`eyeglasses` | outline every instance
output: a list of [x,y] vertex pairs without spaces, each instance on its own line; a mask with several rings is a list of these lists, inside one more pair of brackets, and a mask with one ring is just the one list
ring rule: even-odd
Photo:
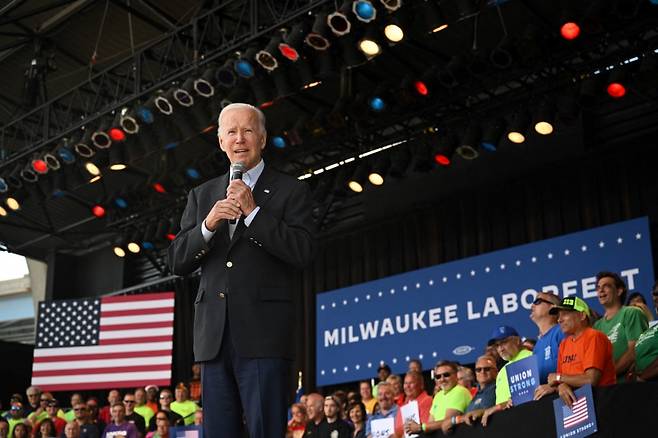
[[13,406],[9,409],[12,411],[18,411],[22,409],[22,408],[17,406]]
[[124,403],[132,404],[135,403],[135,400],[123,400]]
[[156,420],[161,420],[165,421],[163,420],[168,420],[168,418],[166,417],[156,417]]
[[435,380],[439,380],[441,378],[447,378],[454,374],[453,372],[445,372],[443,373],[436,373],[435,376]]
[[492,369],[492,367],[476,367],[475,370],[476,373],[490,372]]
[[46,402],[50,401],[50,399],[46,399],[48,398],[44,399],[40,399],[40,402]]
[[540,298],[536,298],[533,302],[532,304],[537,305],[542,304],[540,303],[545,303],[551,305],[553,305],[553,303],[547,300]]

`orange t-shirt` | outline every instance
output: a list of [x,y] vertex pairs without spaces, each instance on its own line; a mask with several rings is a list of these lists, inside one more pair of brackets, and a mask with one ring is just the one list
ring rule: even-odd
[[612,357],[612,345],[606,335],[592,328],[588,327],[578,337],[568,336],[561,342],[559,349],[557,371],[559,374],[570,375],[584,374],[587,369],[592,368],[598,369],[602,374],[597,386],[611,385],[616,383],[616,376],[614,364]]
[[[421,423],[428,423],[430,410],[432,404],[433,398],[424,391],[415,399],[418,403],[418,407],[420,420]],[[395,420],[395,431],[396,435],[401,437],[405,434],[403,430],[404,426],[401,413],[403,409],[399,408],[398,409]]]

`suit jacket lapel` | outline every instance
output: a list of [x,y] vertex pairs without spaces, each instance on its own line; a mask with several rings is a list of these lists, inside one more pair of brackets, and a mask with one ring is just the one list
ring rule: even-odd
[[[226,173],[218,178],[217,183],[212,186],[212,192],[210,198],[211,204],[207,206],[208,213],[213,206],[215,202],[226,198],[226,191],[228,186],[229,172]],[[227,221],[221,221],[219,226],[212,240],[217,240],[217,238],[229,240],[229,234],[228,225]]]
[[[253,195],[256,205],[262,209],[276,189],[272,185],[274,182],[276,174],[268,170],[266,165],[262,173],[253,189]],[[244,217],[242,217],[238,223],[229,246],[229,251],[233,245],[241,236],[246,228],[244,224]],[[226,231],[228,234],[228,225]]]

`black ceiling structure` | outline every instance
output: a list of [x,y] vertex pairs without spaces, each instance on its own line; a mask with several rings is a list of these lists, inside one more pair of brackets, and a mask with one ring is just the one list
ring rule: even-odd
[[[369,1],[377,14],[369,23],[358,19],[352,1],[311,1],[239,0],[186,2],[138,0],[16,1],[0,7],[0,124],[0,176],[7,184],[2,200],[15,193],[21,198],[21,208],[0,218],[0,243],[10,250],[41,259],[49,251],[78,255],[133,239],[153,242],[153,247],[139,256],[157,268],[156,276],[168,274],[161,258],[167,233],[174,233],[189,189],[227,169],[227,162],[216,146],[214,122],[223,104],[241,99],[260,106],[267,116],[270,140],[280,135],[285,147],[268,144],[265,159],[276,168],[308,182],[314,190],[314,217],[325,236],[393,213],[387,208],[386,187],[442,187],[428,192],[438,197],[478,180],[485,181],[604,148],[623,148],[634,139],[657,132],[658,7],[647,0],[601,0],[548,2],[540,0],[476,1],[461,0]],[[144,109],[151,109],[155,120],[151,126],[139,120],[139,132],[107,145],[89,143],[92,132],[108,133],[111,127]],[[541,111],[553,113],[555,133],[544,137],[529,129],[526,143],[515,144],[502,135],[518,121],[530,122]],[[75,163],[62,163],[28,182],[20,172],[49,152],[55,156],[61,146],[75,152]],[[387,178],[382,188],[368,185],[362,193],[351,192],[345,183],[353,174],[381,166]],[[276,66],[254,62],[256,54],[285,41],[300,53],[297,61],[276,54]],[[609,77],[625,74],[628,93],[616,100],[605,92]],[[338,12],[349,21],[349,32],[342,36],[319,24]],[[566,16],[581,23],[581,36],[571,41],[560,36],[560,26]],[[355,47],[373,33],[379,38],[381,54],[369,58]],[[297,38],[321,29],[329,48],[319,51]],[[227,77],[220,75],[242,58],[251,61],[254,77],[244,78],[234,69]],[[384,39],[384,26],[395,20],[406,33],[396,44]],[[432,10],[440,11],[449,27],[437,32],[428,32]],[[82,165],[91,160],[103,176],[92,183]],[[493,129],[495,152],[484,151],[479,143]],[[128,167],[114,172],[109,167],[120,153]],[[446,148],[452,166],[441,166],[435,158]],[[171,103],[171,115],[157,111],[157,99]],[[107,214],[98,219],[91,211],[93,205],[103,206]],[[88,158],[79,154],[77,145],[89,142]],[[369,106],[374,97],[381,99],[382,109]],[[414,87],[421,80],[426,92]],[[199,89],[202,79],[211,87]]]

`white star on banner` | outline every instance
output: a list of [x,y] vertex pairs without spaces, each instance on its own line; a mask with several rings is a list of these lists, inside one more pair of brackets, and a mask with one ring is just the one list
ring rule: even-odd
[[334,374],[336,373],[336,369],[334,367],[332,370],[333,375]]
[[367,366],[368,368],[372,368],[372,363],[370,362],[368,362]]
[[640,240],[642,237],[641,233],[637,233],[635,236],[636,240]]
[[505,264],[501,264],[500,267],[501,270],[505,270],[506,266]]
[[598,245],[601,249],[602,248],[605,246],[605,243],[602,241],[600,241]]
[[567,249],[564,251],[564,255],[566,256],[570,255],[570,251],[571,250]]
[[437,357],[437,352],[433,352],[432,355],[433,357]]
[[397,362],[397,358],[393,358],[392,361],[393,364],[396,364]]
[[343,302],[343,305],[347,305],[347,300],[343,300],[342,304]]
[[418,290],[420,287],[420,283],[416,283],[415,286]]
[[383,293],[382,291],[379,291],[378,294],[379,297],[382,297]]
[[322,305],[320,306],[321,310],[325,310],[325,305]]
[[408,288],[405,284],[402,289],[404,290],[402,291],[407,291]]
[[331,305],[333,309],[334,308],[336,307],[336,303],[334,302],[333,301]]
[[531,259],[532,264],[533,263],[536,263],[537,259],[537,258],[533,256]]
[[418,355],[419,359],[421,359],[422,360],[424,356],[422,353]]
[[431,278],[428,282],[429,286],[433,286],[434,282]]
[[457,275],[456,273],[456,278],[459,279],[461,279],[461,275],[459,272]]
[[344,372],[347,372],[348,371],[348,367],[346,365],[344,368]]
[[473,270],[471,270],[470,273],[471,276],[475,276],[476,272]]
[[325,370],[321,370],[321,375],[325,375]]
[[366,300],[370,300],[371,296],[369,294],[367,295],[366,296]]
[[355,297],[354,300],[355,303],[358,303],[359,302],[359,298],[357,297]]
[[448,279],[446,279],[448,278],[444,276],[442,279],[443,283],[446,283]]
[[406,356],[405,359],[406,362],[409,362],[410,361],[410,357],[408,356]]
[[624,243],[623,242],[623,239],[620,237],[617,238],[617,243],[620,244]]
[[395,289],[390,289],[390,293],[391,295],[395,294]]
[[356,364],[355,367],[356,370],[359,370],[360,369],[360,365],[358,364]]
[[490,272],[490,267],[486,266],[488,267],[485,267],[485,272],[488,273]]
[[521,261],[520,260],[516,260],[515,264],[516,264],[517,267],[521,265]]
[[582,252],[586,252],[587,250],[588,249],[586,245],[582,245],[584,246],[581,246],[581,250]]

